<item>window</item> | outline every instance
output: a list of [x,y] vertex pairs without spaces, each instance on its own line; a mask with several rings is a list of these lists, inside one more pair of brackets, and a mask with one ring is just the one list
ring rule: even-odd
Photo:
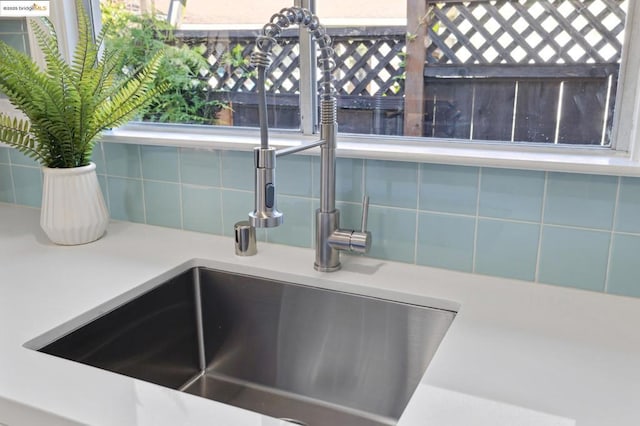
[[[18,50],[26,53],[30,53],[28,32],[26,19],[22,18],[0,18],[0,39],[4,42]],[[0,92],[0,99],[6,99],[6,96]]]
[[9,45],[22,52],[29,53],[28,30],[25,18],[0,18],[0,39]]
[[[363,143],[384,150],[396,143],[400,148],[421,146],[450,147],[472,146],[489,153],[506,146],[518,152],[541,151],[552,145],[587,147],[592,153],[628,152],[637,138],[635,126],[639,97],[634,68],[640,67],[638,37],[627,34],[636,28],[630,23],[639,21],[637,6],[627,0],[484,0],[470,1],[382,0],[378,3],[329,0],[295,0],[303,4],[317,4],[317,13],[333,38],[338,61],[335,73],[338,90],[340,141]],[[109,20],[105,5],[137,15],[147,10],[157,21],[176,24],[170,32],[158,26],[152,32],[156,40],[172,47],[179,61],[191,61],[179,56],[187,50],[201,59],[191,63],[176,97],[193,104],[194,110],[182,117],[145,116],[145,121],[216,125],[205,131],[209,135],[241,135],[250,133],[224,131],[219,127],[257,127],[256,81],[247,60],[256,34],[274,12],[291,2],[237,0],[234,8],[215,8],[206,0],[88,0],[95,7],[102,5],[102,20]],[[290,28],[280,38],[268,86],[270,127],[314,133],[312,82],[304,82],[307,65],[299,60],[298,28]],[[191,135],[206,130],[201,125],[182,133]],[[132,126],[138,131],[154,130],[153,126]],[[271,132],[286,138],[288,133]],[[69,22],[65,12],[61,22]],[[620,81],[626,90],[619,90]]]

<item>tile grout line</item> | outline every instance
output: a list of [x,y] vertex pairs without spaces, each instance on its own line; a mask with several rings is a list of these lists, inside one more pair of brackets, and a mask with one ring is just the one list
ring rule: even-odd
[[[204,184],[190,183],[186,183],[182,182],[181,185],[188,188],[207,189],[217,189],[219,190],[224,189],[218,186],[212,186]],[[155,182],[168,183],[164,181],[163,181],[157,181]],[[167,182],[169,183],[174,183],[176,182]]]
[[[479,218],[483,220],[496,221],[504,222],[509,223],[516,224],[520,224],[539,225],[540,221],[521,220],[519,219],[505,218],[488,216],[478,215]],[[457,216],[468,217],[468,215],[459,215]]]
[[225,235],[224,229],[225,225],[224,216],[224,199],[223,194],[225,190],[223,180],[222,161],[223,151],[217,149],[218,157],[218,167],[220,195],[219,198],[220,203],[219,204],[219,210],[221,221],[221,235]]
[[572,225],[554,224],[548,223],[550,224],[545,224],[546,227],[555,228],[560,228],[576,230],[587,231],[598,232],[603,233],[607,233],[611,232],[610,230],[601,228],[592,228],[581,226]]
[[[218,235],[223,236],[223,223],[221,210],[222,200],[222,191],[218,189],[216,192],[217,204],[219,210],[219,214],[216,217],[220,226],[219,228],[214,224],[214,231],[210,232],[214,235]],[[214,211],[214,216],[215,214],[215,209]]]
[[[218,215],[220,227],[218,232],[214,232],[215,235],[219,235],[224,236],[224,232],[223,209],[222,210],[223,200],[222,176],[221,165],[221,151],[217,150],[209,151],[216,154],[216,161],[212,161],[210,166],[217,165],[218,169],[218,176],[219,180],[217,186],[209,187],[217,189],[218,197],[217,203],[218,209]],[[183,184],[188,187],[189,187],[189,184]]]
[[104,145],[101,141],[99,144],[99,149],[102,156],[102,160],[104,168],[104,173],[105,189],[106,199],[109,216],[111,216],[111,204],[109,187],[109,176],[107,172],[107,163],[106,154],[104,150]]
[[8,150],[7,154],[8,158],[9,170],[12,188],[13,202],[15,204],[17,204],[17,192],[15,186],[15,180],[13,170],[13,166],[10,153]]
[[640,237],[640,232],[636,232],[620,231],[615,231],[615,229],[612,233],[615,235],[620,235],[629,236]]
[[539,282],[540,264],[542,249],[542,242],[545,214],[547,197],[549,176],[549,172],[545,172],[544,177],[544,183],[542,200],[540,222],[539,226],[540,226],[538,238],[538,244],[536,256],[536,266],[534,276],[534,281],[535,283]]
[[605,272],[603,292],[608,294],[609,280],[611,269],[611,264],[613,257],[612,255],[614,238],[614,231],[616,227],[617,223],[617,213],[620,196],[622,180],[622,177],[619,176],[618,178],[615,201],[613,213],[613,217],[608,250],[607,262],[607,266]]
[[476,274],[476,270],[477,250],[479,221],[480,217],[479,211],[480,203],[481,190],[482,176],[482,172],[483,168],[481,166],[478,170],[477,196],[476,198],[475,221],[473,241],[472,264],[472,268],[471,272]]
[[361,176],[361,180],[362,194],[363,198],[366,194],[367,196],[366,179],[366,166],[367,160],[362,160],[363,164]]
[[177,157],[178,179],[179,201],[180,225],[180,229],[184,230],[184,205],[183,201],[182,182],[182,169],[181,164],[182,152],[182,148],[177,148]]
[[[479,219],[486,220],[503,222],[517,224],[524,224],[537,225],[541,222],[539,221],[525,220],[499,217],[478,215]],[[475,217],[473,216],[464,214],[433,212],[430,213],[434,214],[438,214],[451,216],[464,217]],[[562,224],[557,226],[563,226]]]
[[143,216],[144,224],[148,224],[147,216],[146,201],[145,189],[144,180],[144,174],[142,164],[142,152],[141,145],[137,145],[138,164],[140,172],[141,188],[142,198]]

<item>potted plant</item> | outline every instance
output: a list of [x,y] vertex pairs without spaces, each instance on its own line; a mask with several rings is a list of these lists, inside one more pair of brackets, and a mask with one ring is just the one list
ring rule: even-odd
[[78,15],[78,42],[71,61],[67,63],[59,51],[57,35],[53,24],[46,18],[37,21],[33,31],[46,63],[43,69],[26,55],[0,41],[0,89],[14,106],[23,113],[26,119],[13,118],[0,113],[0,140],[41,163],[44,177],[41,216],[41,225],[48,237],[55,243],[69,245],[86,243],[97,240],[104,234],[108,221],[108,212],[98,183],[94,164],[90,161],[96,140],[103,130],[121,125],[129,120],[164,90],[165,86],[156,84],[156,75],[162,56],[161,52],[152,57],[139,71],[123,79],[118,74],[123,60],[121,52],[109,49],[103,44],[106,28],[94,39],[91,34],[89,21],[80,0],[76,0]]

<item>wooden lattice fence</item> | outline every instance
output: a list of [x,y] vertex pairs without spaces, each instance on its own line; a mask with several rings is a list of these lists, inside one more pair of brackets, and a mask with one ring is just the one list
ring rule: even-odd
[[[492,0],[450,1],[407,0],[409,21],[407,27],[329,28],[338,60],[335,75],[341,131],[358,133],[409,134],[463,139],[608,145],[624,31],[627,0]],[[256,77],[247,63],[258,31],[228,30],[203,32],[181,31],[176,35],[188,44],[206,44],[205,56],[211,65],[210,72],[202,77],[208,81],[213,96],[233,105],[233,126],[257,126]],[[270,125],[283,128],[297,128],[299,124],[299,80],[297,30],[284,30],[275,53],[267,81]],[[416,13],[416,4],[425,12]],[[414,120],[409,127],[406,120]]]
[[429,3],[424,21],[427,43],[424,73],[425,120],[422,135],[464,139],[604,145],[609,144],[616,85],[623,43],[626,5],[625,0],[501,0],[495,1],[477,0],[468,2],[444,1]]
[[621,58],[627,0],[479,0],[469,2],[451,1],[432,2],[425,21],[430,42],[427,48],[427,64],[560,64],[617,63]]
[[[334,76],[336,89],[339,95],[339,121],[342,131],[360,133],[400,134],[402,125],[402,115],[397,113],[403,109],[402,77],[404,72],[402,51],[405,41],[405,27],[361,27],[357,28],[329,28],[328,33],[332,37],[337,66]],[[203,77],[209,81],[213,96],[233,105],[233,124],[237,126],[255,126],[257,122],[256,90],[257,78],[248,65],[248,58],[254,47],[258,31],[236,30],[221,31],[178,31],[177,36],[186,43],[192,45],[204,43],[207,47],[205,56],[211,65],[210,73]],[[299,71],[297,31],[290,29],[283,32],[273,52],[273,62],[267,76],[269,119],[272,126],[283,128],[296,128],[300,125],[299,112]]]

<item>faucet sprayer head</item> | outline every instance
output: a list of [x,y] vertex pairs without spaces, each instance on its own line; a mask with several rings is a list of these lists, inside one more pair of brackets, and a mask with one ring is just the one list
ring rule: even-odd
[[254,192],[255,210],[249,213],[249,220],[252,226],[259,228],[266,228],[280,226],[283,222],[283,214],[277,210],[276,204],[275,170],[276,152],[275,148],[270,147],[266,148],[254,147],[255,173],[255,190]]

